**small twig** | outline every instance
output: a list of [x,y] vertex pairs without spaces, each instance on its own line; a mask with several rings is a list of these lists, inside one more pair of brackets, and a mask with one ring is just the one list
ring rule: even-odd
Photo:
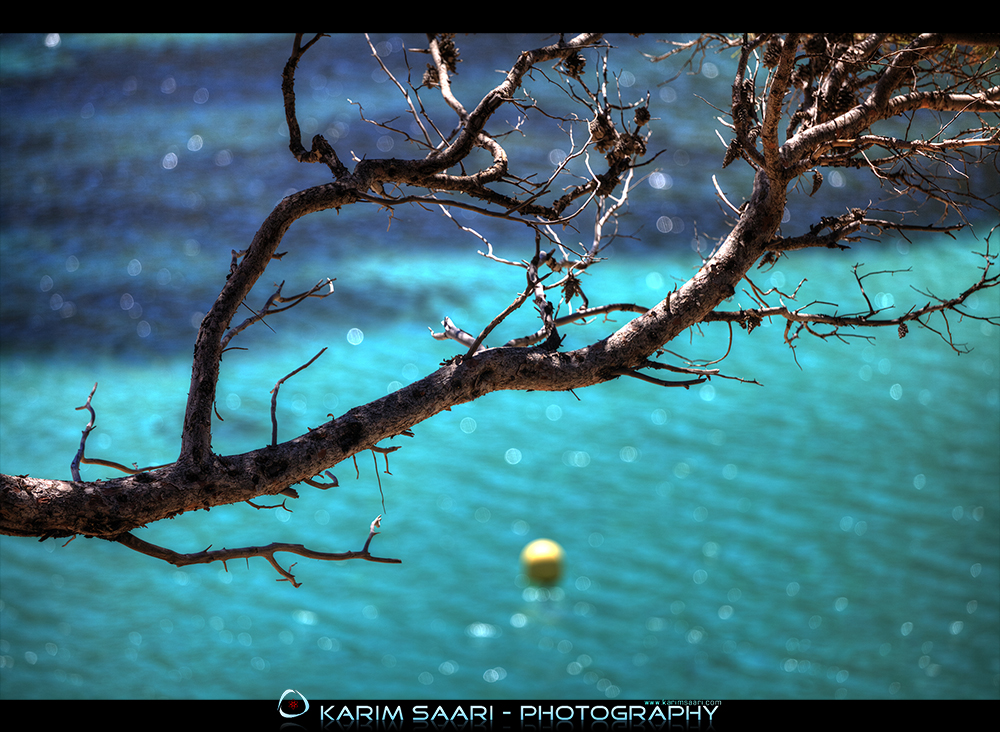
[[263,323],[266,327],[274,333],[276,333],[272,327],[264,320],[264,313],[258,313],[252,308],[243,301],[241,304],[251,312],[255,316],[254,320],[258,320]]
[[[386,66],[372,43],[369,34],[366,33],[365,36],[373,55],[378,62],[382,70],[396,86],[402,95],[408,106],[415,123],[420,129],[423,134],[424,142],[428,147],[432,147],[431,139],[409,95],[400,83]],[[419,102],[419,95],[417,94],[417,98]]]
[[[375,448],[372,449],[373,459],[375,463],[376,475],[382,503],[383,511],[386,512],[384,495],[382,488],[377,464],[377,457],[375,453]],[[386,455],[387,472],[388,474],[388,461]]]
[[291,372],[277,382],[271,392],[272,396],[271,403],[272,437],[272,445],[277,445],[277,433],[276,402],[279,389],[282,383],[287,379],[311,365],[318,357],[324,353],[327,348],[325,347],[306,363]]
[[81,463],[99,465],[116,469],[122,472],[133,475],[163,468],[168,467],[174,463],[152,466],[141,468],[136,467],[130,468],[113,461],[94,458],[88,458],[81,455],[80,460]]
[[727,199],[720,186],[714,174],[713,173],[712,180],[717,193],[717,194],[724,203],[739,216],[741,214],[740,210]]
[[302,481],[311,486],[322,490],[326,490],[332,487],[338,487],[339,483],[335,475],[333,475],[328,469],[323,473],[333,481],[328,484],[324,484],[311,479],[305,479]]
[[536,254],[530,263],[525,263],[527,284],[526,293],[534,293],[535,305],[542,323],[541,328],[534,333],[524,337],[512,339],[504,345],[508,346],[521,347],[534,343],[545,340],[554,335],[557,329],[554,320],[553,308],[547,301],[545,295],[545,289],[542,282],[552,275],[552,271],[541,277],[538,276],[538,266],[541,259],[540,242],[540,235],[536,231]]
[[[229,329],[221,341],[225,350],[231,339],[256,322],[263,322],[270,327],[263,319],[267,315],[279,313],[294,307],[309,297],[324,298],[334,293],[334,278],[325,278],[308,290],[291,296],[283,296],[281,292],[284,282],[278,285],[276,291],[270,295],[259,314],[244,303],[243,304],[254,313],[253,317],[247,319],[240,324]],[[280,307],[275,307],[275,303],[291,303]]]
[[290,571],[294,564],[290,565],[287,570],[280,566],[273,556],[277,552],[287,552],[314,559],[325,561],[342,561],[358,559],[380,563],[401,564],[401,559],[377,557],[371,555],[368,550],[372,537],[379,532],[374,530],[380,526],[381,515],[372,522],[369,535],[363,550],[338,553],[321,552],[309,549],[300,544],[276,543],[261,547],[245,547],[210,551],[211,545],[203,551],[189,554],[183,554],[146,542],[129,533],[118,536],[113,540],[136,551],[168,562],[178,567],[196,564],[206,564],[217,561],[226,562],[234,559],[261,556],[265,558],[283,578],[277,581],[288,581],[296,588],[301,585]]
[[709,378],[720,374],[720,369],[700,369],[692,367],[681,367],[653,361],[647,359],[642,366],[642,368],[649,368],[667,370],[673,372],[694,375]]
[[858,262],[852,269],[854,275],[857,281],[859,287],[869,308],[869,316],[874,315],[882,310],[876,311],[868,297],[860,281],[866,277],[878,274],[894,274],[898,272],[910,271],[909,269],[905,270],[885,270],[867,273],[865,275],[859,276],[857,271],[860,266],[864,265]]
[[503,312],[496,316],[490,324],[483,330],[470,347],[465,357],[469,358],[479,351],[484,340],[507,316],[522,305],[534,288],[533,284],[529,282],[526,288]]
[[285,499],[280,505],[256,505],[252,500],[247,500],[246,503],[258,510],[273,509],[280,508],[290,513],[293,513],[293,511],[287,507]]
[[649,376],[640,372],[629,369],[621,369],[611,373],[615,376],[628,376],[662,386],[669,387],[682,387],[686,389],[693,385],[701,384],[708,380],[707,376],[696,379],[685,381],[668,381]]
[[362,550],[362,553],[367,553],[371,541],[374,536],[379,533],[375,529],[380,527],[380,523],[383,515],[381,514],[373,520],[370,526],[370,532],[368,537]]
[[76,410],[86,409],[90,412],[91,418],[89,422],[82,432],[82,435],[79,448],[74,458],[71,463],[71,472],[74,481],[81,481],[79,469],[80,462],[83,460],[86,441],[90,433],[94,428],[96,421],[96,413],[91,405],[91,401],[98,385],[96,381],[84,405],[76,408]]
[[435,333],[433,329],[429,328],[432,337],[437,340],[445,340],[449,339],[454,340],[469,348],[476,340],[471,334],[463,330],[454,324],[449,317],[445,317],[442,323],[444,330],[442,333]]

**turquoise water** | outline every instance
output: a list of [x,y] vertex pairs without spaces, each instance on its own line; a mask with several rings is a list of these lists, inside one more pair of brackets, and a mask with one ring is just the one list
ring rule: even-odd
[[[879,331],[876,342],[802,339],[794,361],[777,322],[735,337],[722,371],[763,385],[720,379],[688,391],[624,379],[575,393],[496,393],[418,425],[377,476],[370,453],[335,468],[341,487],[323,492],[303,488],[288,512],[233,505],[154,524],[137,535],[178,551],[288,541],[331,552],[360,548],[385,496],[385,518],[372,549],[403,564],[325,563],[279,554],[303,585],[292,588],[263,559],[179,569],[104,541],[0,538],[0,698],[275,698],[291,687],[311,698],[997,698],[1000,690],[1000,332],[977,321],[951,318],[953,338],[974,348],[960,357],[929,330]],[[2,472],[66,478],[86,417],[77,411],[96,380],[97,423],[87,454],[145,465],[173,460],[178,448],[195,317],[212,299],[228,267],[229,249],[247,240],[275,197],[265,157],[195,169],[173,201],[158,142],[144,169],[140,144],[90,186],[81,166],[62,170],[9,126],[13,98],[40,127],[65,125],[68,152],[102,161],[101,145],[69,145],[71,122],[47,119],[9,75],[4,78],[3,340],[0,352],[0,457]],[[269,391],[280,378],[328,346],[316,364],[283,384],[278,413],[281,440],[429,373],[459,349],[429,337],[445,315],[475,332],[524,287],[516,269],[487,264],[474,252],[483,246],[434,215],[402,211],[387,232],[385,214],[348,210],[297,223],[288,237],[291,253],[267,273],[293,290],[336,276],[337,294],[240,335],[223,363],[214,446],[220,454],[253,450],[270,440]],[[841,253],[799,253],[754,280],[789,290],[806,277],[798,302],[836,301],[844,311],[864,308],[850,269],[913,271],[868,278],[868,293],[903,310],[924,300],[910,285],[949,297],[978,275],[980,241],[890,241]],[[647,235],[644,246],[619,243],[586,283],[589,300],[653,303],[701,261],[687,245]],[[520,576],[519,551],[539,536],[557,540],[567,552],[564,578],[556,588],[539,592]],[[215,62],[228,73],[226,44],[211,51],[172,47],[138,55],[150,78]],[[716,323],[670,344],[683,357],[715,360],[727,351],[729,330]],[[12,192],[8,154],[16,153],[40,195]],[[568,330],[567,348],[598,339],[627,319]],[[527,308],[503,325],[497,342],[536,328]],[[974,314],[1000,313],[996,290],[969,301]],[[255,90],[219,81],[242,93],[229,109],[257,111]],[[284,40],[263,45],[257,63],[283,63]],[[38,96],[62,77],[38,74]],[[164,119],[151,112],[137,118],[155,129]],[[280,191],[291,164],[273,170]],[[87,465],[87,480],[114,473]],[[246,145],[276,146],[271,133]]]

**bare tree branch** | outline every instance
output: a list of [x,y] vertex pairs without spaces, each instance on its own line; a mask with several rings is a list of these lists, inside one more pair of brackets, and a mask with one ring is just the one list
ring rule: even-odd
[[[840,251],[863,239],[974,230],[967,215],[975,206],[998,213],[997,190],[984,190],[976,173],[996,164],[999,145],[1000,78],[995,34],[704,34],[650,60],[688,56],[682,69],[696,69],[711,51],[739,52],[733,82],[721,118],[728,141],[721,167],[743,160],[754,175],[736,206],[713,176],[727,228],[695,272],[656,303],[590,303],[582,279],[597,269],[610,242],[639,234],[626,228],[628,209],[637,197],[635,169],[657,159],[646,152],[653,136],[649,93],[630,92],[611,71],[612,45],[600,34],[582,34],[518,53],[494,88],[476,90],[455,72],[461,56],[453,35],[429,34],[425,48],[407,51],[431,59],[418,89],[391,72],[368,37],[373,63],[390,76],[416,129],[402,133],[380,114],[369,120],[358,104],[361,120],[404,135],[418,154],[390,159],[352,155],[350,169],[320,134],[306,151],[297,117],[295,73],[326,42],[324,34],[296,35],[280,79],[290,152],[297,162],[326,164],[332,179],[284,197],[273,207],[245,249],[236,249],[218,296],[198,326],[178,461],[142,469],[85,457],[85,443],[96,422],[92,390],[82,408],[91,412],[67,481],[0,475],[0,534],[45,537],[102,537],[179,566],[264,556],[285,582],[299,583],[274,557],[281,551],[325,561],[354,559],[397,564],[368,552],[382,516],[374,519],[363,550],[329,554],[286,543],[182,554],[142,541],[133,532],[155,521],[234,502],[285,510],[298,482],[323,490],[338,485],[332,467],[371,449],[381,492],[378,458],[400,448],[379,445],[440,412],[500,390],[566,392],[628,376],[658,386],[690,387],[716,377],[756,383],[712,368],[740,345],[739,323],[748,336],[767,318],[785,320],[784,339],[793,352],[801,335],[844,340],[866,328],[895,326],[901,339],[914,323],[939,335],[958,354],[969,348],[955,341],[948,318],[958,316],[1000,326],[1000,315],[974,315],[965,304],[972,295],[1000,285],[987,235],[980,279],[942,297],[914,288],[927,303],[890,316],[867,296],[864,280],[887,272],[853,273],[866,309],[843,313],[835,303],[820,301],[792,307],[804,280],[790,293],[757,287],[750,272],[807,247]],[[330,277],[295,295],[284,297],[282,281],[257,311],[246,300],[270,264],[291,224],[305,216],[358,203],[374,204],[391,214],[402,206],[443,212],[465,232],[485,243],[483,265],[523,267],[526,287],[474,336],[445,317],[436,339],[460,342],[463,350],[424,377],[283,442],[278,442],[276,404],[281,383],[316,361],[320,354],[277,381],[272,391],[270,444],[235,455],[217,455],[212,448],[212,425],[222,357],[235,335],[277,313],[334,293]],[[822,196],[823,168],[874,178],[895,207],[872,201],[819,218],[804,233],[781,230],[791,192],[811,183],[810,197]],[[517,157],[516,136],[525,133],[528,114],[560,128],[570,152],[550,165]],[[683,358],[666,347],[676,337],[713,321],[730,325],[726,354],[708,361]],[[484,341],[531,296],[539,319],[537,329],[494,348]],[[451,218],[453,207],[524,229],[497,247],[484,234]],[[585,345],[565,352],[559,329],[574,323],[592,335]],[[83,481],[78,467],[87,462],[127,473],[111,480]],[[559,92],[555,103],[530,94],[524,85],[533,75]],[[448,120],[432,119],[420,95],[439,94]],[[724,309],[740,288],[756,306],[735,311]],[[593,334],[614,312],[636,314],[625,322]],[[646,373],[663,370],[682,375],[674,382]],[[496,113],[505,107],[518,113],[510,124]],[[253,315],[233,326],[242,307]],[[586,228],[588,241],[567,240]],[[259,498],[285,495],[277,506]]]
[[[787,305],[762,307],[757,309],[734,311],[716,311],[706,317],[704,322],[736,322],[751,331],[765,318],[778,317],[799,325],[797,329],[786,329],[786,341],[790,345],[803,329],[821,338],[843,338],[840,328],[896,327],[902,339],[907,333],[906,323],[913,322],[938,334],[954,350],[959,353],[968,352],[963,346],[955,343],[950,334],[946,335],[931,327],[928,317],[934,314],[941,314],[947,323],[947,313],[954,312],[964,317],[1000,326],[1000,316],[978,316],[959,308],[972,294],[1000,285],[1000,273],[991,274],[990,270],[994,267],[997,255],[987,252],[981,254],[985,261],[980,279],[957,296],[947,299],[916,290],[930,299],[924,306],[912,309],[896,317],[875,318],[884,311],[875,308],[865,292],[860,280],[877,273],[857,274],[857,264],[854,269],[859,288],[868,306],[867,313],[844,314],[803,312],[809,305],[796,309],[790,309]],[[816,325],[835,326],[831,330],[824,332],[813,330]]]
[[150,543],[140,539],[129,533],[116,537],[115,541],[136,551],[170,563],[178,567],[221,561],[224,565],[229,561],[237,559],[248,559],[252,557],[265,557],[282,578],[277,581],[288,581],[295,587],[301,586],[291,572],[292,564],[286,569],[279,564],[273,555],[279,552],[290,553],[322,561],[341,561],[360,559],[377,563],[400,564],[402,560],[374,556],[369,553],[368,548],[382,517],[381,515],[374,520],[367,540],[362,550],[336,553],[316,551],[299,544],[273,543],[266,546],[211,550],[211,546],[200,552],[183,554]]

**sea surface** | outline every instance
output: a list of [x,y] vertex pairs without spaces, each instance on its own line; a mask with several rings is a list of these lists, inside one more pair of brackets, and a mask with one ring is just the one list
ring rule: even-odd
[[[0,699],[276,699],[288,688],[326,699],[594,699],[997,698],[1000,694],[1000,329],[976,318],[1000,314],[997,289],[969,297],[966,318],[936,316],[901,339],[894,328],[785,342],[784,324],[766,322],[752,332],[712,323],[672,341],[665,362],[716,361],[724,377],[689,389],[668,389],[626,378],[572,393],[495,393],[420,423],[387,459],[367,453],[334,468],[340,487],[321,492],[304,486],[280,508],[231,505],[152,524],[136,536],[180,552],[288,541],[327,552],[361,548],[376,515],[384,515],[371,551],[403,563],[325,562],[278,554],[303,585],[293,588],[263,559],[179,568],[101,540],[0,538]],[[145,467],[176,459],[197,324],[217,294],[232,259],[281,196],[324,181],[324,167],[298,165],[288,153],[279,86],[290,37],[57,36],[0,36],[2,315],[0,333],[0,471],[67,480],[88,414],[78,410],[97,382],[88,455]],[[475,334],[524,288],[523,270],[485,259],[485,238],[505,260],[531,257],[535,239],[524,227],[415,207],[389,212],[359,205],[298,221],[248,303],[261,306],[277,282],[290,294],[335,277],[335,292],[239,334],[223,360],[212,446],[222,455],[256,449],[270,441],[270,392],[277,381],[327,347],[315,364],[284,382],[277,405],[281,440],[427,375],[462,348],[430,337],[446,316]],[[700,73],[660,87],[673,73],[640,55],[664,51],[651,37],[617,39],[610,66],[628,96],[651,96],[651,112],[673,123],[649,145],[666,151],[637,184],[619,236],[583,280],[588,301],[654,304],[693,273],[725,225],[711,175],[736,202],[749,193],[746,171],[720,169],[723,150],[709,103],[726,106],[732,58],[710,56]],[[758,288],[777,288],[811,311],[867,312],[854,266],[871,301],[891,314],[959,293],[980,276],[989,217],[957,235],[872,239],[844,252],[806,251],[750,274]],[[324,132],[344,159],[413,154],[403,137],[367,122],[400,114],[394,128],[411,132],[399,92],[362,37],[333,37],[310,49],[299,69],[304,136]],[[555,39],[457,37],[462,54],[455,92],[470,106],[525,47]],[[819,195],[793,194],[784,231],[792,235],[871,196],[864,181],[829,179]],[[528,124],[550,125],[542,137],[507,136],[514,162],[545,164],[572,149],[558,125],[525,106]],[[530,584],[518,563],[522,548],[537,537],[555,540],[566,552],[562,579],[549,589]],[[408,60],[415,87],[427,60],[413,51],[420,37],[372,36],[386,67],[404,84]],[[622,313],[566,330],[568,349],[603,338],[634,315]],[[539,327],[527,305],[498,328],[494,345]],[[529,82],[533,95],[559,104],[541,70]],[[592,235],[590,221],[560,234],[573,244]],[[420,96],[444,120],[449,112],[424,88]],[[84,465],[84,479],[111,477],[114,470]],[[754,306],[744,291],[729,306]]]

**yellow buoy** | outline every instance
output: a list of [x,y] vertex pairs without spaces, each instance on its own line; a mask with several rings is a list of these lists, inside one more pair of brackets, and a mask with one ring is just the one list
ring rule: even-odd
[[551,585],[556,583],[561,576],[564,553],[562,547],[557,543],[548,539],[538,539],[531,542],[522,550],[521,561],[524,572],[532,582],[542,585]]

